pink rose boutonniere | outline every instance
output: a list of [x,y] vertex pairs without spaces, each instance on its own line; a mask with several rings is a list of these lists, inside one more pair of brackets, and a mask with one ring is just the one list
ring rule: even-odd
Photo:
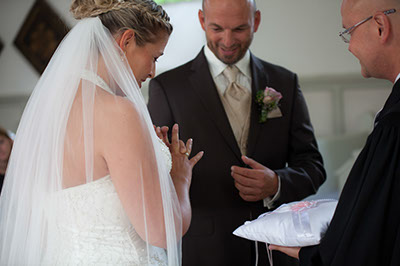
[[282,115],[278,107],[280,99],[282,98],[282,94],[278,92],[272,88],[266,86],[265,90],[261,90],[257,92],[256,97],[256,102],[258,103],[260,111],[261,111],[259,121],[260,123],[264,123],[270,116],[268,114],[273,111],[277,110],[279,114],[279,115],[273,117],[277,117]]

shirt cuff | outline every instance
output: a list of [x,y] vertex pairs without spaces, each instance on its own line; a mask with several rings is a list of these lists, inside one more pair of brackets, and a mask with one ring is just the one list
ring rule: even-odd
[[268,197],[264,199],[263,200],[264,207],[268,207],[266,208],[270,209],[274,208],[275,202],[279,199],[280,195],[281,187],[281,179],[279,175],[278,176],[278,188],[276,193],[273,198],[269,197]]

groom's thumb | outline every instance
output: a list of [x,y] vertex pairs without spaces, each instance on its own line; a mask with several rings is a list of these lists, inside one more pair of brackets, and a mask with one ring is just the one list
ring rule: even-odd
[[256,161],[248,157],[243,155],[242,158],[243,162],[247,165],[254,169],[263,169],[266,167]]

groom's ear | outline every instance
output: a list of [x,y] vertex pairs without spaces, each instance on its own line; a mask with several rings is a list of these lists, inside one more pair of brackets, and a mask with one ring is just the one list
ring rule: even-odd
[[201,26],[205,32],[205,20],[204,13],[201,9],[198,11],[198,15]]
[[261,18],[261,14],[259,10],[257,10],[254,15],[254,32],[257,32],[258,28],[260,24]]

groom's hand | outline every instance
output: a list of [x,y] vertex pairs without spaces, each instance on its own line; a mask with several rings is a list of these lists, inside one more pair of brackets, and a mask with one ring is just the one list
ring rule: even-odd
[[277,174],[273,171],[252,159],[242,155],[242,159],[244,163],[251,167],[251,169],[237,166],[231,166],[231,174],[234,179],[235,183],[235,187],[239,190],[239,195],[246,201],[257,201],[262,200],[268,197],[273,197],[277,192],[279,183]]

